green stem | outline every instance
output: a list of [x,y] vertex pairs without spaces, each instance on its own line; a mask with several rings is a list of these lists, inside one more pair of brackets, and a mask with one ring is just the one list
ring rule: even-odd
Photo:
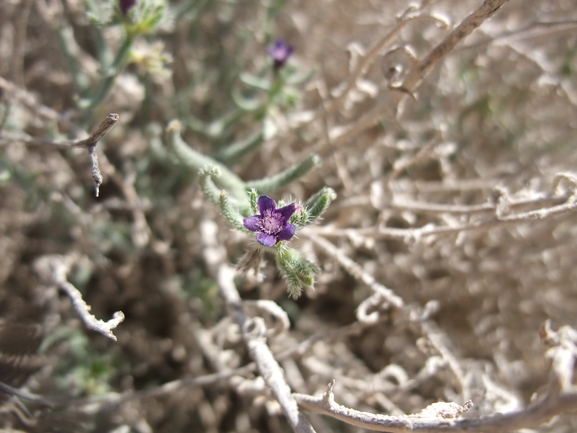
[[332,201],[336,199],[336,193],[332,188],[328,187],[323,187],[305,203],[305,208],[307,212],[308,216],[307,225],[311,223],[321,215],[328,207]]
[[243,218],[239,211],[229,199],[228,195],[226,191],[221,191],[219,199],[219,203],[223,216],[237,229],[250,234],[250,231],[245,228],[243,224]]
[[213,181],[213,177],[218,177],[221,172],[213,167],[208,167],[199,171],[200,178],[199,181],[201,188],[206,197],[210,199],[213,204],[219,206],[221,199],[221,193],[225,191],[223,191],[218,188]]
[[169,145],[183,164],[198,170],[204,169],[207,167],[215,167],[219,169],[220,175],[216,181],[219,185],[230,192],[235,200],[237,200],[243,213],[250,208],[248,198],[246,186],[242,180],[225,166],[213,159],[198,152],[187,145],[181,137],[180,132],[180,121],[174,120],[169,123],[167,130]]
[[232,144],[216,154],[214,158],[223,162],[235,162],[247,154],[259,147],[264,141],[264,136],[262,131],[260,131],[255,134],[251,135],[243,140]]
[[247,182],[247,187],[256,189],[261,193],[266,193],[274,191],[289,184],[303,176],[320,163],[321,159],[318,155],[313,154],[303,161],[276,175],[266,178],[258,180]]
[[121,70],[121,67],[125,64],[128,54],[133,42],[133,38],[131,35],[127,35],[112,64],[106,71],[106,78],[101,82],[97,91],[91,99],[81,101],[80,106],[85,109],[89,117],[92,112],[106,97],[110,91],[115,81]]
[[58,29],[58,35],[64,56],[68,64],[76,92],[83,97],[89,85],[89,80],[85,73],[81,70],[76,54],[79,50],[73,35],[72,27],[62,24]]

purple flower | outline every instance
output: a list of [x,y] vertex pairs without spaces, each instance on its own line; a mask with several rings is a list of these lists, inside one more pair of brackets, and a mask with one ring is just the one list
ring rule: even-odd
[[291,239],[295,233],[296,229],[295,225],[288,222],[290,218],[296,210],[296,205],[293,203],[276,210],[276,203],[272,198],[263,195],[258,198],[258,206],[260,214],[243,219],[244,226],[249,230],[254,232],[258,232],[257,241],[265,246],[274,246],[280,241],[287,241]]
[[121,0],[119,1],[120,5],[120,8],[123,15],[126,16],[130,9],[132,8],[136,5],[137,1],[138,0]]
[[294,47],[286,44],[283,39],[278,39],[275,44],[267,48],[267,53],[273,58],[274,62],[274,67],[275,71],[280,69],[286,62],[290,57],[294,51]]

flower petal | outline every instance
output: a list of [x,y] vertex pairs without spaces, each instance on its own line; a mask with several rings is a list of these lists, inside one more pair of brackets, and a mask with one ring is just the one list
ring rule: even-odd
[[138,0],[120,0],[120,8],[122,12],[122,14],[126,16],[130,9],[134,7],[136,5],[137,1]]
[[259,214],[254,216],[248,217],[243,219],[243,223],[244,227],[251,231],[256,232],[260,231],[261,229],[261,222],[262,218]]
[[296,226],[290,223],[287,223],[277,235],[278,239],[287,241],[291,239],[294,235],[296,231]]
[[276,208],[276,202],[271,198],[265,195],[258,197],[258,205],[261,215],[264,215],[265,211],[268,210],[275,210]]
[[288,205],[283,207],[276,210],[276,213],[278,213],[282,216],[283,220],[283,223],[286,223],[294,213],[296,211],[296,207],[295,203],[292,203]]
[[274,62],[274,66],[275,70],[282,68],[294,51],[294,47],[289,45],[282,39],[278,39],[273,46],[269,46],[267,49],[268,54],[273,58]]
[[263,245],[269,247],[273,246],[277,243],[277,239],[276,236],[270,235],[263,233],[258,233],[257,237],[257,241]]
[[279,57],[285,50],[286,43],[281,39],[279,39],[275,41],[274,45],[268,47],[267,50],[268,54],[275,58]]

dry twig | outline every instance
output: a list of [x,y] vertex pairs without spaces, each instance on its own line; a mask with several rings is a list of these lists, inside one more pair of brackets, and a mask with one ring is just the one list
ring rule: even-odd
[[96,152],[96,147],[100,139],[111,129],[115,126],[119,119],[119,115],[115,113],[110,113],[101,123],[93,134],[86,139],[74,143],[73,146],[78,147],[84,147],[87,149],[92,165],[92,175],[95,186],[95,195],[99,197],[99,189],[103,179],[99,166],[98,159]]
[[[417,89],[431,71],[457,44],[463,40],[505,4],[509,0],[485,0],[481,5],[448,34],[444,40],[434,48],[430,52],[422,61],[415,61],[415,67],[409,72],[401,87],[404,91],[394,93],[392,100],[388,99],[384,105],[376,107],[361,118],[350,124],[342,126],[335,130],[331,138],[332,145],[337,146],[349,142],[352,138],[356,137],[364,131],[378,123],[384,116],[392,117],[407,95],[414,95]],[[317,145],[306,152],[315,152],[323,156],[328,152],[326,140],[321,140]]]
[[326,392],[318,397],[299,394],[295,394],[299,404],[305,410],[330,416],[349,424],[376,431],[384,431],[394,433],[416,432],[431,433],[456,432],[483,433],[498,433],[538,427],[558,415],[577,409],[577,388],[574,384],[574,365],[577,359],[577,331],[571,327],[565,326],[554,332],[547,321],[540,331],[542,342],[550,347],[545,354],[550,366],[550,382],[546,392],[525,409],[508,413],[497,413],[493,415],[479,418],[459,417],[473,405],[470,401],[461,406],[454,403],[433,403],[418,414],[403,416],[387,416],[354,410],[336,403],[332,391],[334,381],[328,385]]
[[[416,242],[426,237],[459,234],[465,232],[480,232],[496,228],[549,219],[573,213],[577,210],[577,202],[574,195],[563,197],[540,198],[535,200],[507,203],[509,214],[501,214],[499,203],[492,202],[482,205],[465,207],[461,206],[456,206],[428,204],[420,204],[413,202],[400,202],[390,206],[394,208],[437,213],[445,211],[451,213],[480,214],[490,212],[495,213],[492,217],[450,226],[439,226],[428,224],[422,227],[404,229],[385,227],[375,227],[342,229],[330,226],[309,228],[309,233],[325,236],[345,236],[349,235],[362,236],[370,236],[375,239],[390,238]],[[549,206],[511,214],[512,209],[523,209],[545,204]]]
[[62,256],[55,256],[43,256],[36,260],[35,265],[35,269],[45,280],[54,284],[66,293],[70,298],[75,309],[87,327],[96,331],[116,341],[117,339],[112,330],[116,328],[124,319],[124,315],[122,311],[115,312],[112,319],[106,322],[98,319],[90,313],[91,307],[83,300],[81,292],[67,280],[67,275],[76,259],[76,255]]

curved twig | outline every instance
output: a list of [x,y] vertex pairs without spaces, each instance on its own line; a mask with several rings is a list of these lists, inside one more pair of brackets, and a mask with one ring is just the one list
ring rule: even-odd
[[123,321],[125,317],[122,311],[115,312],[112,319],[106,322],[98,319],[90,313],[91,307],[83,300],[82,295],[78,289],[67,280],[67,275],[76,258],[74,255],[64,257],[62,256],[53,255],[51,256],[41,256],[35,263],[36,271],[43,277],[57,286],[69,296],[75,309],[87,327],[96,331],[116,341],[117,339],[112,331]]

